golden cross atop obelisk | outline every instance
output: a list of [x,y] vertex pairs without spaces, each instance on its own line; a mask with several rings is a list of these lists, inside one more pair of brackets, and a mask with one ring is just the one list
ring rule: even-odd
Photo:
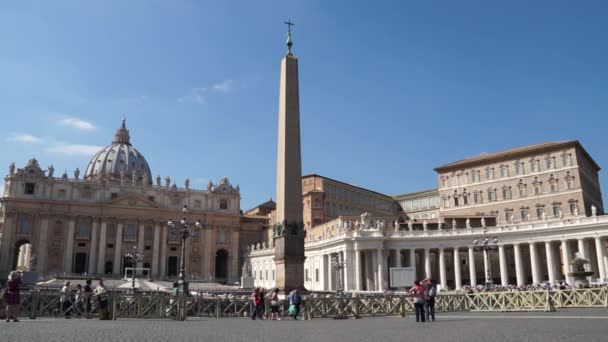
[[293,45],[293,43],[291,33],[291,26],[296,25],[289,19],[283,23],[289,26],[288,27],[287,40],[288,54],[291,54],[291,49]]

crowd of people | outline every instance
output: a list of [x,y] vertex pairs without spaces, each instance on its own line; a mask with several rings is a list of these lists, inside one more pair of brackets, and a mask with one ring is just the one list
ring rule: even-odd
[[[281,320],[280,315],[280,308],[279,293],[280,291],[277,287],[268,294],[265,293],[263,288],[255,288],[250,298],[252,302],[251,317],[252,320],[258,319],[262,320],[266,318],[273,320]],[[302,299],[297,289],[292,290],[286,298],[289,305],[288,314],[293,320],[297,320],[297,316],[299,315]],[[270,301],[270,313],[266,313],[266,301]]]
[[75,288],[72,286],[70,281],[66,281],[60,291],[60,309],[68,320],[72,314],[79,316],[84,316],[89,319],[95,308],[98,312],[101,320],[108,319],[107,315],[108,297],[106,289],[102,279],[99,279],[97,285],[93,291],[91,279],[86,279],[84,286],[78,283]]
[[[78,284],[73,288],[70,281],[66,281],[60,291],[59,305],[58,309],[68,320],[72,315],[83,316],[90,318],[95,309],[98,311],[100,319],[105,320],[110,318],[107,317],[108,295],[103,280],[99,279],[94,291],[91,285],[93,280],[87,279],[84,285]],[[18,318],[21,303],[20,292],[20,287],[22,283],[23,275],[22,271],[11,271],[2,293],[6,306],[6,322],[10,322],[11,318],[14,322],[18,322]]]

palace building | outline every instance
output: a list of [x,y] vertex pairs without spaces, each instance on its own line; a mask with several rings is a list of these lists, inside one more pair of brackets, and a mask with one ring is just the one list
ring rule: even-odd
[[[22,168],[16,168],[12,163],[6,178],[0,213],[0,272],[7,272],[17,268],[36,271],[41,275],[64,274],[78,274],[123,276],[125,267],[143,267],[154,278],[169,278],[177,276],[181,241],[176,232],[167,227],[168,219],[181,220],[183,207],[187,205],[187,220],[193,223],[198,219],[202,224],[196,235],[187,240],[186,270],[189,277],[203,280],[233,283],[239,280],[242,249],[239,244],[242,232],[245,241],[259,239],[261,227],[259,220],[251,219],[241,223],[240,206],[240,190],[223,177],[216,185],[210,181],[206,189],[191,189],[188,179],[181,188],[168,176],[163,179],[159,176],[154,178],[145,158],[131,143],[130,135],[123,119],[122,126],[117,130],[112,143],[94,155],[86,166],[82,178],[77,168],[70,179],[67,172],[57,178],[51,165],[44,171],[36,159],[32,159]],[[144,260],[137,265],[130,265],[123,255],[134,252],[144,253]]]
[[[350,291],[383,291],[390,288],[390,268],[410,267],[418,280],[431,275],[444,288],[452,289],[483,284],[488,278],[496,284],[504,285],[569,282],[569,264],[576,252],[589,260],[588,269],[594,272],[593,280],[606,281],[608,262],[608,216],[605,216],[598,175],[599,167],[578,141],[564,141],[539,144],[469,158],[437,167],[438,188],[393,196],[392,200],[401,210],[391,210],[390,202],[381,208],[334,204],[336,197],[327,194],[324,187],[303,188],[304,195],[313,191],[312,210],[324,208],[312,213],[313,220],[305,244],[305,287],[310,290],[335,290],[339,287]],[[256,286],[273,287],[273,247],[270,241],[248,247],[249,259]],[[489,252],[487,258],[474,248],[474,239],[496,238],[496,249]],[[334,180],[331,184],[342,184],[341,188],[358,188]],[[341,194],[337,197],[342,201],[350,195]],[[334,268],[335,263],[343,263],[344,267]],[[381,200],[387,197],[376,193]],[[303,200],[305,213],[308,204]]]

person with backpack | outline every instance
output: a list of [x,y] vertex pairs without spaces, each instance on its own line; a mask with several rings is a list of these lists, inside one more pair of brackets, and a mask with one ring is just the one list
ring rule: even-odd
[[299,294],[297,289],[295,289],[288,295],[289,308],[288,312],[291,317],[295,320],[296,320],[300,310],[301,298]]
[[425,290],[426,297],[425,306],[426,320],[435,322],[435,298],[437,294],[437,286],[435,282],[430,277],[425,279],[420,283]]
[[424,308],[426,300],[425,295],[424,289],[419,281],[415,281],[413,287],[409,291],[413,297],[413,301],[415,310],[416,322],[425,322],[425,315]]

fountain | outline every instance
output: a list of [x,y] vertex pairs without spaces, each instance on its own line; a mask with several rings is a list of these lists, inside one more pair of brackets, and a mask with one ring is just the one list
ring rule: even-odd
[[585,268],[584,264],[589,264],[588,260],[583,258],[581,252],[576,252],[574,260],[570,263],[572,266],[572,272],[568,273],[569,276],[572,277],[574,286],[579,288],[588,286],[589,284],[587,277],[593,276],[594,272],[588,271]]

